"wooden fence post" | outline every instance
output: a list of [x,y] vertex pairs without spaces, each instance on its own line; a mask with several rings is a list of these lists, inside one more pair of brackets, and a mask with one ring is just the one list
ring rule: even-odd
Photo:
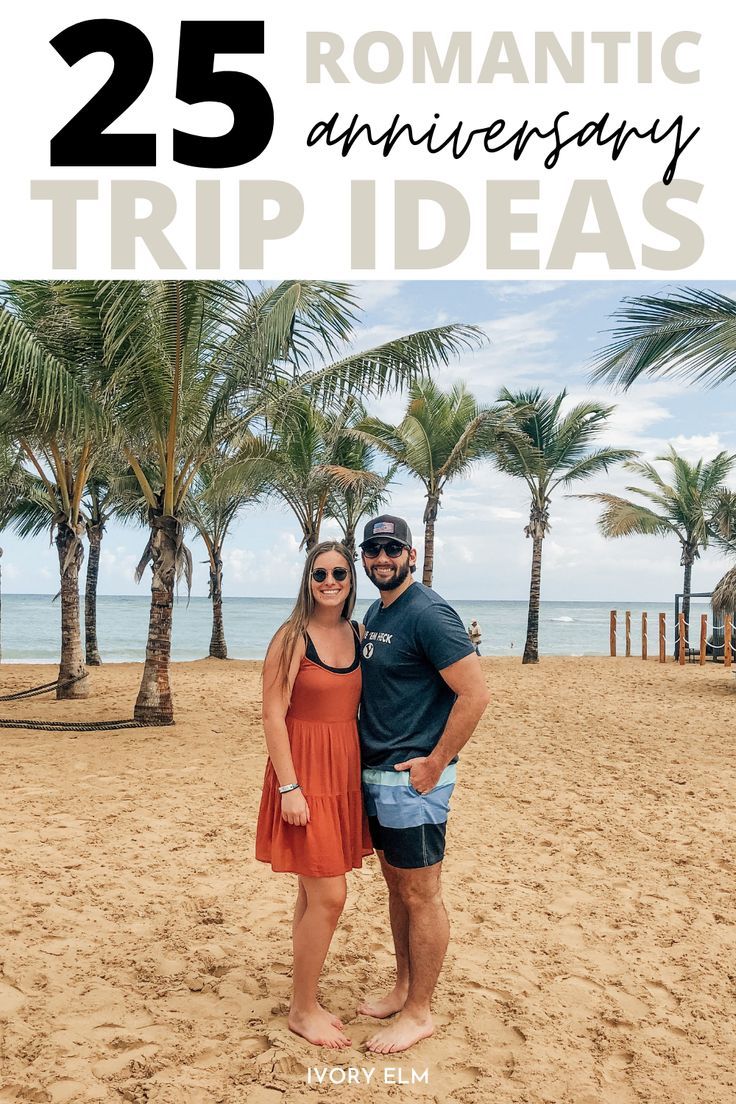
[[631,657],[631,612],[627,610],[625,613],[625,653],[626,657]]
[[610,653],[611,657],[616,657],[616,628],[617,614],[616,610],[611,610],[610,615]]
[[685,634],[685,617],[684,612],[680,612],[678,626],[678,650],[679,664],[684,665],[686,661]]
[[647,622],[647,612],[642,612],[642,627],[641,631],[642,649],[642,659],[646,660],[648,656]]
[[730,614],[726,614],[724,624],[724,667],[730,668],[732,660],[732,649],[731,645],[732,637],[732,618]]
[[707,614],[702,614],[701,617],[700,642],[700,654],[699,661],[701,666],[705,664],[706,658],[707,623]]
[[666,614],[659,612],[659,663],[666,663]]

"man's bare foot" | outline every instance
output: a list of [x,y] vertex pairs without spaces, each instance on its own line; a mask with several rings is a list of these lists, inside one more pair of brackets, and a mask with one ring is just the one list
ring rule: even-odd
[[382,1028],[366,1041],[366,1049],[377,1053],[386,1054],[404,1051],[422,1039],[430,1037],[433,1033],[433,1023],[430,1014],[423,1018],[416,1018],[403,1013],[392,1023]]
[[340,1028],[335,1025],[329,1013],[318,1007],[313,1011],[303,1013],[291,1011],[288,1018],[288,1025],[291,1031],[315,1045],[338,1049],[353,1045]]
[[383,997],[368,998],[359,1005],[357,1009],[358,1014],[365,1015],[375,1018],[384,1019],[400,1011],[403,1007],[406,1000],[407,990],[397,986]]

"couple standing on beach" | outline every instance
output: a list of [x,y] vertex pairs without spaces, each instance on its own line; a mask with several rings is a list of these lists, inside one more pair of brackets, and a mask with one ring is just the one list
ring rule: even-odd
[[402,1051],[433,1032],[430,1004],[448,944],[449,924],[439,887],[449,802],[454,786],[457,755],[472,734],[489,700],[478,657],[457,614],[438,594],[412,579],[417,557],[406,521],[384,514],[366,523],[361,549],[363,568],[380,593],[360,625],[351,619],[356,597],[356,569],[348,549],[336,542],[322,542],[308,554],[295,609],[270,643],[264,666],[263,721],[269,755],[257,827],[256,857],[278,871],[298,874],[298,891],[293,922],[293,990],[288,1027],[314,1044],[337,1048],[352,1045],[340,1020],[317,1002],[318,980],[346,898],[346,873],[376,849],[388,890],[388,908],[396,958],[396,981],[389,994],[360,1003],[357,1013],[381,1019],[399,1015],[368,1038],[367,1048],[380,1054]]

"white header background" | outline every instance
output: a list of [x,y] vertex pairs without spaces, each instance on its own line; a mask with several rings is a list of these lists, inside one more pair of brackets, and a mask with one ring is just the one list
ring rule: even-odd
[[[505,153],[485,154],[480,142],[458,160],[401,143],[388,159],[363,144],[345,159],[334,149],[306,147],[310,127],[337,112],[346,126],[355,113],[381,133],[397,113],[421,134],[439,112],[438,136],[462,120],[468,130],[505,118],[509,133],[524,121],[548,130],[559,110],[569,110],[575,129],[609,111],[612,127],[624,120],[645,130],[659,117],[665,126],[682,114],[685,132],[702,128],[680,160],[677,177],[704,185],[699,202],[672,204],[701,228],[706,245],[698,261],[686,269],[688,279],[730,278],[733,271],[732,185],[726,169],[730,137],[732,41],[713,4],[656,6],[627,2],[606,6],[570,2],[555,7],[522,1],[502,12],[470,3],[389,3],[379,0],[368,7],[342,3],[297,4],[183,3],[166,7],[132,1],[121,3],[27,3],[6,13],[0,55],[4,100],[4,170],[0,184],[0,275],[7,277],[195,275],[195,181],[221,182],[220,266],[202,275],[277,278],[296,273],[319,277],[541,278],[551,275],[546,263],[574,180],[607,179],[636,268],[612,269],[603,253],[579,253],[571,270],[553,272],[555,278],[663,278],[642,264],[642,247],[673,249],[674,239],[649,225],[642,212],[642,196],[661,177],[674,149],[671,138],[658,145],[633,139],[615,164],[605,149],[568,147],[552,171],[541,164],[551,145],[533,140],[519,162]],[[262,19],[266,27],[264,55],[218,55],[215,68],[248,72],[264,84],[274,104],[274,136],[264,153],[250,164],[218,171],[177,165],[171,158],[172,129],[216,136],[231,128],[231,111],[221,104],[184,105],[174,97],[181,20]],[[99,89],[113,68],[109,55],[93,54],[70,68],[48,41],[75,22],[103,17],[128,21],[144,31],[154,49],[154,75],[136,102],[112,125],[111,131],[157,133],[158,163],[155,167],[53,168],[49,162],[49,140]],[[396,180],[437,180],[461,192],[471,217],[469,242],[458,258],[440,269],[397,269],[394,251],[394,185]],[[111,180],[158,181],[176,196],[177,212],[166,233],[185,269],[160,269],[143,243],[137,243],[134,269],[111,268]],[[286,181],[300,191],[305,206],[300,229],[282,240],[265,243],[263,268],[241,269],[239,259],[239,181]],[[513,248],[539,250],[539,268],[500,270],[486,268],[486,180],[540,180],[540,199],[517,201],[514,210],[537,213],[537,231],[513,235]],[[99,200],[79,202],[77,268],[52,271],[51,202],[31,199],[31,181],[98,180]],[[432,30],[441,58],[453,31],[472,31],[472,82],[459,85],[455,69],[449,84],[412,83],[412,32]],[[534,32],[553,30],[565,49],[572,31],[585,33],[586,83],[566,84],[551,62],[547,84],[534,83]],[[350,181],[375,179],[377,203],[376,268],[353,270],[350,252]],[[377,30],[397,36],[404,48],[404,68],[398,79],[386,84],[365,83],[354,74],[353,47],[359,36]],[[306,83],[306,34],[319,30],[340,34],[346,42],[342,63],[350,83]],[[493,32],[513,32],[530,79],[526,85],[500,74],[492,83],[475,83]],[[700,71],[698,83],[673,84],[662,72],[659,57],[662,41],[679,30],[701,35],[698,46],[682,45],[677,57],[683,69]],[[603,81],[603,48],[590,42],[591,32],[629,31],[633,42],[620,48],[618,84]],[[654,50],[652,83],[636,82],[636,32],[651,32]],[[422,206],[421,245],[435,245],[444,230],[437,207]],[[377,69],[386,60],[386,50],[377,45],[369,55]],[[145,215],[149,204],[141,200],[137,213]]]

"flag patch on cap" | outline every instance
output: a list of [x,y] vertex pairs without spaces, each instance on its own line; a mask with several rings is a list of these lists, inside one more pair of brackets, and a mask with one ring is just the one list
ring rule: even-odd
[[373,527],[373,535],[382,534],[393,534],[395,530],[394,522],[390,521],[382,521],[380,522],[376,522]]

